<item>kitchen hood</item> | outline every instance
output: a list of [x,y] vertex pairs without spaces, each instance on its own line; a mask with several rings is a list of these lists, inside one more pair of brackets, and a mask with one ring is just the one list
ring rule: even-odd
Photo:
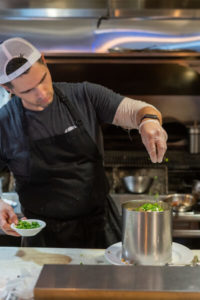
[[77,0],[24,0],[20,1],[14,0],[0,1],[0,42],[8,38],[18,36],[25,38],[34,44],[47,56],[68,55],[76,55],[81,53],[94,54],[100,53],[107,54],[111,52],[144,51],[187,51],[200,52],[200,2],[196,0],[175,0],[171,1],[165,0],[92,0],[83,1]]

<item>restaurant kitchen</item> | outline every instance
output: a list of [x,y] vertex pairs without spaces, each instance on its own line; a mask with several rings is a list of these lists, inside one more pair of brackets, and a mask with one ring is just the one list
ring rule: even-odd
[[[142,100],[154,105],[162,111],[164,127],[168,134],[168,149],[162,164],[152,164],[140,140],[139,134],[134,130],[128,132],[120,128],[104,125],[103,130],[105,153],[105,166],[111,189],[112,194],[120,210],[120,204],[127,200],[139,198],[157,197],[161,195],[179,193],[191,193],[196,180],[200,179],[200,137],[198,131],[194,133],[200,121],[200,37],[199,33],[200,23],[200,3],[196,1],[141,1],[57,1],[9,1],[0,4],[0,40],[16,36],[24,37],[34,44],[44,53],[54,81],[64,81],[73,82],[88,81],[104,85],[123,95]],[[174,240],[180,239],[189,247],[199,249],[200,217],[199,208],[197,204],[191,211],[174,215],[174,223],[173,234]],[[140,195],[132,193],[126,189],[122,178],[127,176],[148,176],[152,178],[151,186]],[[193,148],[193,137],[199,137],[199,144]]]
[[[22,2],[14,1],[8,1],[0,4],[0,25],[1,29],[0,40],[19,35],[33,42],[44,54],[53,77],[54,81],[80,82],[85,80],[103,85],[126,96],[144,100],[156,106],[162,111],[164,127],[168,134],[168,149],[163,163],[155,166],[150,162],[142,144],[139,135],[136,131],[127,132],[113,126],[103,126],[103,131],[105,150],[105,166],[111,187],[111,192],[115,194],[123,194],[128,192],[122,184],[122,177],[130,175],[148,175],[154,178],[154,183],[151,189],[145,193],[154,195],[170,193],[191,193],[194,180],[200,179],[200,144],[193,139],[198,139],[199,133],[194,133],[193,128],[198,130],[198,123],[200,119],[200,104],[199,100],[200,90],[198,69],[200,69],[199,42],[200,8],[197,1],[186,1],[182,3],[178,1],[160,1],[158,6],[155,1],[83,1],[50,1],[27,1]],[[196,147],[192,146],[195,141]]]

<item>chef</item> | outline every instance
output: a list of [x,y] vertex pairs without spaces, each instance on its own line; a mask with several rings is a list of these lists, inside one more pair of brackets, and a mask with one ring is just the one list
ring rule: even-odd
[[[13,95],[12,99],[0,110],[0,164],[2,168],[7,165],[14,175],[16,182],[16,190],[19,196],[23,213],[26,218],[43,219],[47,224],[46,228],[34,237],[30,237],[23,240],[23,246],[29,246],[99,248],[104,248],[122,239],[121,234],[120,220],[117,209],[109,195],[109,186],[104,172],[102,153],[102,139],[100,126],[104,123],[109,123],[128,129],[135,128],[139,130],[143,142],[153,163],[162,162],[166,147],[167,134],[162,127],[162,117],[160,112],[154,107],[144,102],[131,99],[120,95],[102,86],[87,82],[79,83],[68,83],[64,82],[52,83],[51,75],[42,55],[32,44],[21,38],[12,38],[3,42],[0,46],[0,85]],[[12,222],[17,224],[18,219],[12,208],[0,199],[0,226],[7,235],[19,236],[10,226]]]

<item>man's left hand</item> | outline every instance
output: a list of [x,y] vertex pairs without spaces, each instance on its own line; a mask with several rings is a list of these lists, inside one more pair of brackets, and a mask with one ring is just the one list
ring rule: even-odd
[[158,120],[153,120],[147,119],[149,120],[145,120],[140,124],[139,129],[139,131],[141,135],[142,141],[146,148],[150,156],[152,162],[155,163],[161,163],[162,161],[167,148],[167,139],[168,137],[166,131],[163,129]]

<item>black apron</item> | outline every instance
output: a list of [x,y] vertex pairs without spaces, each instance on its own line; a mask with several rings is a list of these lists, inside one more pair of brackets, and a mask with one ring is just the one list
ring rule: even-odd
[[16,185],[22,207],[22,211],[27,218],[35,218],[45,220],[48,225],[36,236],[23,239],[22,246],[42,247],[70,247],[93,248],[104,248],[117,241],[121,240],[121,227],[119,214],[112,200],[108,195],[109,187],[105,173],[101,156],[96,145],[85,129],[79,114],[67,97],[64,97],[60,90],[54,86],[54,90],[58,96],[60,100],[66,104],[73,118],[75,127],[72,131],[59,135],[35,141],[29,140],[25,112],[23,115],[24,132],[28,141],[30,156],[30,174],[29,179],[26,183],[22,183],[16,177]]

